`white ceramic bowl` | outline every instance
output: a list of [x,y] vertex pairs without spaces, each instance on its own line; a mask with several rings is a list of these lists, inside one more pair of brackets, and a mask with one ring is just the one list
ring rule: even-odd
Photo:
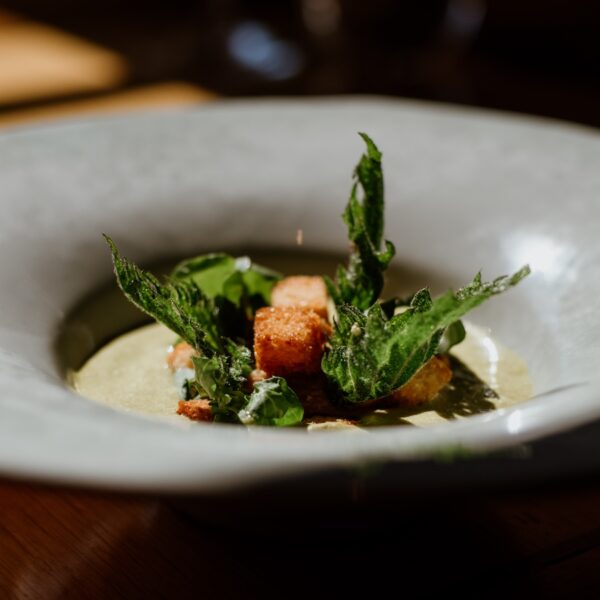
[[[222,102],[190,111],[95,120],[5,133],[0,140],[0,475],[123,489],[202,492],[229,489],[270,478],[371,461],[408,461],[458,447],[471,451],[497,450],[570,428],[600,416],[598,385],[600,313],[596,307],[600,296],[600,137],[596,132],[560,123],[400,101],[361,98],[341,100],[263,101]],[[171,425],[113,411],[76,395],[65,385],[53,348],[64,318],[80,299],[111,279],[111,262],[100,232],[110,232],[129,257],[145,265],[166,257],[234,247],[293,247],[297,228],[303,228],[306,246],[316,250],[345,251],[345,230],[339,217],[348,196],[351,171],[363,147],[356,131],[368,131],[383,151],[387,198],[387,236],[396,242],[398,263],[438,289],[467,282],[480,267],[490,277],[530,263],[534,274],[513,291],[475,311],[470,320],[489,327],[501,342],[519,353],[529,366],[537,397],[513,409],[489,413],[431,428],[381,427],[365,435],[223,426]]]

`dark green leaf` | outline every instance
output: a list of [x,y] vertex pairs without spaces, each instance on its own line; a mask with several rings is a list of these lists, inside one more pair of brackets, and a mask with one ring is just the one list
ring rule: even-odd
[[254,263],[246,256],[236,258],[223,253],[199,256],[182,262],[173,270],[172,277],[175,281],[192,282],[196,285],[213,301],[215,308],[214,317],[222,335],[233,338],[246,339],[251,338],[252,319],[256,310],[270,303],[271,288],[281,278],[280,274]]
[[[350,198],[343,214],[343,218],[348,228],[348,237],[352,244],[352,250],[347,267],[340,266],[337,271],[335,282],[329,278],[325,278],[329,292],[337,305],[350,304],[364,311],[378,299],[384,284],[383,274],[394,255],[395,249],[392,243],[388,241],[383,242],[384,216],[384,193],[383,174],[381,164],[381,154],[371,139],[365,133],[359,133],[367,145],[367,151],[362,156],[354,171],[355,182],[352,188]],[[358,198],[357,192],[360,185],[362,192],[362,199]]]
[[273,377],[256,383],[248,403],[238,414],[240,421],[245,424],[280,426],[291,426],[301,424],[304,414],[304,409],[298,397],[282,377]]
[[192,280],[203,292],[208,298],[213,298],[222,292],[224,282],[236,271],[235,264],[235,258],[223,253],[212,253],[188,259],[183,261],[177,265],[171,274],[171,278],[175,280]]
[[231,356],[224,354],[209,356],[202,355],[193,358],[196,376],[196,382],[204,391],[206,396],[210,399],[214,421],[239,422],[237,414],[246,404],[248,399],[243,389],[246,379],[240,375],[242,369],[234,363]]
[[220,347],[219,335],[210,315],[211,308],[208,304],[206,298],[195,284],[188,282],[174,282],[162,284],[152,275],[121,256],[112,239],[104,235],[112,253],[115,273],[118,284],[128,299],[144,312],[168,327],[184,340],[200,350],[207,352]]
[[368,237],[377,249],[381,245],[384,228],[384,189],[383,174],[381,164],[381,153],[367,134],[359,133],[367,145],[367,153],[363,154],[355,170],[356,175],[364,191],[363,210],[357,213],[364,216],[364,224]]
[[356,403],[388,395],[403,385],[437,352],[443,332],[469,311],[493,295],[498,294],[515,285],[529,273],[529,267],[525,267],[512,276],[500,277],[489,283],[483,283],[479,273],[472,283],[454,293],[450,291],[432,301],[428,291],[423,289],[415,295],[408,310],[388,318],[379,304],[375,304],[364,313],[353,306],[345,305],[338,307],[338,316],[331,341],[331,348],[325,355],[322,362],[323,370],[345,401]]

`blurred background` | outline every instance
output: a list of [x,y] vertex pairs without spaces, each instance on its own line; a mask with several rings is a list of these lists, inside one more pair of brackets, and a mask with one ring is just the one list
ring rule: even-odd
[[233,0],[173,0],[164,2],[103,0],[0,0],[0,125],[32,121],[69,114],[188,104],[224,96],[343,94],[350,93],[384,94],[488,107],[560,118],[600,126],[600,2],[596,0]]

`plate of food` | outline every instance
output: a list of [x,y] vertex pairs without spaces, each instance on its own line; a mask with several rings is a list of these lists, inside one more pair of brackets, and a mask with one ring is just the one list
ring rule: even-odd
[[415,465],[415,461],[496,452],[592,422],[600,416],[595,370],[600,358],[595,336],[600,321],[590,301],[599,294],[597,225],[600,179],[594,161],[600,149],[600,136],[586,129],[553,122],[395,100],[355,99],[228,101],[188,111],[100,119],[5,133],[0,139],[0,185],[4,214],[0,225],[2,310],[0,316],[0,473],[7,476],[116,489],[170,492],[214,492],[367,464]]

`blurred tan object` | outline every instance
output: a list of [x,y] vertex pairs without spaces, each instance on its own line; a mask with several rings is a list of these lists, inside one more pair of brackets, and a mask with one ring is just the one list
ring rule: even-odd
[[108,114],[139,110],[147,110],[190,105],[211,100],[216,97],[213,93],[198,87],[182,82],[165,82],[93,98],[45,106],[0,113],[0,126],[15,125],[23,123],[46,121],[83,115]]
[[0,105],[22,102],[26,102],[77,93],[93,92],[111,89],[124,81],[128,71],[126,61],[116,53],[82,39],[49,26],[19,19],[7,13],[0,13]]

